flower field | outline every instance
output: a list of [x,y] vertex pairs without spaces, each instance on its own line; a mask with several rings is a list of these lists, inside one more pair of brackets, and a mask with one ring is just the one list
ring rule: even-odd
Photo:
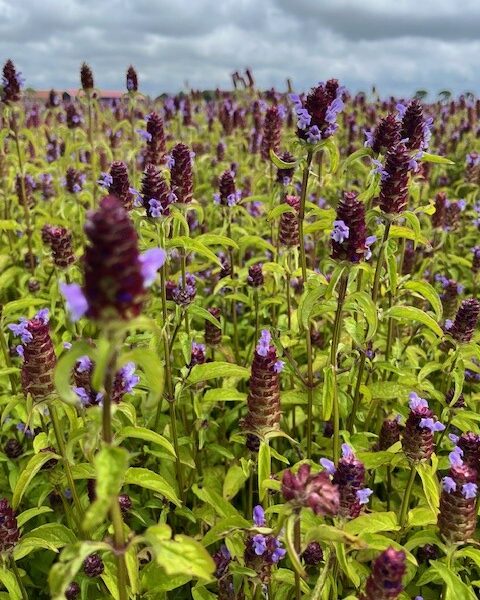
[[63,96],[52,90],[45,101],[28,88],[11,60],[3,68],[0,143],[0,322],[0,554],[0,600],[54,599],[177,600],[475,600],[480,586],[480,548],[477,531],[480,463],[480,354],[479,337],[480,207],[479,100],[471,96],[403,99],[351,93],[334,78],[303,91],[259,91],[250,70],[234,74],[232,90],[146,97],[133,67],[126,72],[125,93],[114,100],[102,96],[89,65],[81,65],[79,94]]

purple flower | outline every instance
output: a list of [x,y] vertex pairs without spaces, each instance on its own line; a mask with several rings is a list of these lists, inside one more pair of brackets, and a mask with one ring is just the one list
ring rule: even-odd
[[343,243],[349,236],[349,228],[343,220],[337,220],[333,222],[334,228],[331,234],[331,238],[338,243]]
[[381,161],[377,159],[371,159],[372,164],[376,165],[375,166],[373,170],[374,175],[375,174],[379,174],[381,176],[381,180],[384,181],[389,177],[389,173],[388,172]]
[[396,107],[398,114],[399,118],[402,119],[405,114],[406,110],[407,110],[407,106],[402,103],[397,103]]
[[18,324],[11,324],[7,327],[12,331],[15,336],[21,337],[22,343],[28,343],[32,341],[33,337],[28,328],[28,321],[25,317],[21,317]]
[[367,237],[365,243],[366,248],[365,257],[364,255],[365,260],[369,260],[371,258],[372,254],[370,247],[371,245],[377,241],[377,237],[373,235]]
[[277,563],[284,557],[286,553],[285,549],[281,547],[281,542],[277,539],[275,538],[274,542],[276,547],[274,551],[273,551],[271,555],[271,559],[273,563]]
[[77,360],[76,366],[76,370],[80,373],[88,372],[92,369],[93,364],[89,356],[86,355],[81,357]]
[[364,131],[365,137],[364,147],[371,147],[373,143],[373,132],[371,131]]
[[337,97],[330,105],[327,110],[325,117],[325,121],[331,124],[335,124],[338,113],[342,111],[344,107],[344,104],[340,97]]
[[169,169],[172,169],[175,165],[175,161],[174,157],[170,154],[168,154],[165,156],[166,162],[166,164]]
[[450,330],[453,325],[453,320],[449,319],[446,319],[445,322],[444,326],[445,330]]
[[17,345],[16,348],[17,355],[23,359],[24,359],[24,347],[21,345]]
[[140,380],[140,376],[135,375],[136,365],[132,362],[128,362],[120,369],[119,374],[122,380],[122,388],[125,393],[131,393]]
[[368,504],[369,500],[369,498],[373,493],[373,491],[369,488],[362,488],[364,489],[357,490],[356,494],[357,500],[358,500],[360,504]]
[[166,258],[166,252],[160,248],[151,248],[140,255],[139,259],[141,264],[141,269],[144,280],[144,286],[149,287],[155,280],[157,272],[165,262]]
[[[457,444],[459,440],[459,436],[455,434],[451,433],[449,435],[448,433],[448,438],[455,444]],[[463,452],[462,450],[462,454],[463,456]],[[457,449],[461,450],[460,448]]]
[[267,356],[270,346],[271,338],[271,333],[267,330],[262,330],[260,338],[258,343],[256,347],[256,351],[260,356],[265,357]]
[[456,491],[456,484],[454,480],[450,477],[447,476],[442,479],[442,486],[443,490],[449,493]]
[[62,283],[60,286],[60,290],[66,301],[67,309],[70,314],[71,321],[77,321],[88,311],[88,302],[80,285],[76,284],[70,284]]
[[154,198],[151,198],[148,203],[150,208],[150,213],[151,217],[156,218],[157,218],[162,216],[163,208],[160,202]]
[[84,387],[80,387],[74,386],[72,388],[75,393],[84,407],[89,405],[91,401],[89,394],[87,392]]
[[252,537],[252,539],[254,551],[256,555],[260,556],[264,554],[267,548],[265,536],[261,535],[262,534],[258,534]]
[[443,424],[438,421],[436,421],[432,418],[422,418],[419,423],[419,427],[429,429],[432,433],[437,432],[444,431],[445,427]]
[[283,368],[284,368],[285,362],[281,360],[277,360],[274,365],[274,370],[277,374],[278,373],[282,372]]
[[424,399],[420,398],[415,392],[411,392],[409,396],[409,406],[411,410],[416,410],[422,408],[428,408],[428,402]]
[[460,467],[463,465],[462,454],[463,456],[463,451],[457,445],[449,455],[450,466],[455,467]]
[[326,472],[330,475],[334,475],[336,471],[336,468],[334,462],[326,458],[322,458],[321,460],[320,458],[320,463]]
[[258,527],[262,527],[265,526],[266,522],[264,510],[262,506],[260,505],[256,505],[253,510],[253,520],[254,524]]
[[344,443],[341,447],[342,453],[342,457],[345,458],[349,459],[354,458],[354,453],[352,449],[348,444]]
[[467,483],[462,486],[462,495],[463,495],[465,499],[472,499],[476,497],[477,493],[477,485],[474,483],[469,482],[471,483]]
[[136,133],[144,140],[148,142],[150,142],[152,139],[152,134],[147,131],[143,129],[136,129]]
[[322,140],[322,135],[320,130],[317,125],[313,125],[309,130],[307,134],[307,139],[308,143],[313,144],[317,143]]

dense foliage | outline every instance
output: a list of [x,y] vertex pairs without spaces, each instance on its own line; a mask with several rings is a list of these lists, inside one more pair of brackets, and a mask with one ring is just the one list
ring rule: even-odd
[[262,599],[473,599],[480,579],[480,551],[476,537],[480,456],[478,304],[480,156],[476,153],[480,102],[469,96],[452,99],[446,94],[433,103],[351,95],[333,79],[301,95],[257,91],[252,74],[234,76],[235,90],[149,99],[141,94],[135,68],[128,68],[125,95],[117,101],[102,100],[88,65],[82,65],[79,97],[62,99],[54,92],[41,104],[9,60],[4,67],[0,144],[1,241],[1,444],[0,503],[1,599]]

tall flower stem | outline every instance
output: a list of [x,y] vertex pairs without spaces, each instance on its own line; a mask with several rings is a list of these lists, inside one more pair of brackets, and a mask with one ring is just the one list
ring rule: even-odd
[[416,474],[416,468],[412,464],[406,488],[404,492],[400,511],[399,516],[399,524],[402,531],[406,523],[410,501],[410,499]]
[[[341,328],[343,308],[348,284],[348,274],[344,273],[340,279],[338,291],[337,306],[335,315],[332,340],[330,358],[330,363],[334,370],[335,378],[337,369],[337,355],[341,332]],[[340,419],[338,397],[337,387],[335,384],[333,404],[333,425],[334,429],[333,436],[333,456],[334,462],[338,462],[340,455]]]
[[35,267],[35,261],[33,251],[33,244],[32,240],[33,232],[31,217],[26,193],[24,167],[23,159],[20,144],[19,133],[18,128],[17,115],[13,112],[10,122],[10,127],[13,134],[16,150],[19,170],[20,172],[20,180],[22,200],[22,205],[26,227],[29,267],[32,274],[34,273]]
[[[117,557],[117,582],[119,594],[119,600],[128,600],[127,585],[127,572],[125,558],[125,546],[124,525],[118,498],[114,498],[110,512],[111,522],[112,520],[115,553]],[[117,353],[118,341],[112,333],[108,331],[108,335],[110,346],[110,360],[108,361],[104,381],[105,392],[103,401],[102,424],[102,430],[103,440],[106,445],[112,445],[113,439],[112,423],[111,416],[112,392],[116,371]]]
[[[297,509],[294,514],[294,527],[293,531],[294,537],[294,547],[295,551],[299,556],[301,548],[301,530],[300,513]],[[295,569],[295,600],[301,600],[301,586],[300,577],[299,573]]]
[[[313,152],[309,149],[306,159],[306,163],[303,172],[299,211],[298,215],[299,229],[300,257],[302,276],[305,286],[307,277],[307,268],[305,248],[304,231],[305,205],[306,201],[310,168],[313,157]],[[307,368],[307,395],[308,399],[307,412],[307,457],[310,458],[312,454],[313,420],[313,357],[311,337],[308,329],[305,334],[306,338]]]
[[67,454],[64,440],[60,423],[56,409],[53,405],[53,403],[49,403],[49,411],[54,433],[65,470],[65,473],[77,514],[76,520],[81,533],[83,534],[83,523],[84,513],[78,494],[72,472],[70,463]]
[[22,598],[22,600],[29,600],[29,597],[26,590],[20,575],[20,573],[17,566],[14,557],[12,556],[14,555],[10,556],[10,562],[13,573],[16,581],[20,590]]

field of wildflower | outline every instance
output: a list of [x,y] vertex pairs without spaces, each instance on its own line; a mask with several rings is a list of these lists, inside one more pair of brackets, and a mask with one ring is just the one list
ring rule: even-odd
[[54,599],[177,600],[475,600],[480,590],[480,546],[477,530],[480,453],[478,291],[480,264],[480,156],[478,150],[480,101],[471,96],[403,99],[351,94],[333,78],[300,93],[257,90],[252,72],[234,73],[232,89],[149,98],[142,94],[134,67],[127,70],[125,94],[115,101],[102,98],[88,64],[81,65],[79,95],[64,97],[53,91],[41,102],[10,60],[3,66],[0,143],[0,348],[0,600]]

